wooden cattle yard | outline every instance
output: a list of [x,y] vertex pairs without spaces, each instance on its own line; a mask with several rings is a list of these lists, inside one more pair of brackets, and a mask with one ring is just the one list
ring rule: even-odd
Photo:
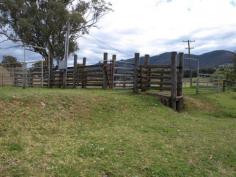
[[[14,76],[14,86],[43,87],[73,88],[92,88],[115,89],[132,89],[134,93],[140,93],[140,92],[153,95],[159,98],[163,104],[169,106],[175,110],[181,110],[183,106],[183,93],[182,89],[183,79],[183,66],[184,54],[182,53],[172,52],[170,58],[170,63],[165,65],[154,65],[149,63],[149,55],[145,55],[142,63],[139,52],[134,54],[134,59],[123,61],[117,61],[116,55],[113,55],[111,60],[108,59],[108,54],[104,52],[103,61],[94,65],[86,65],[86,58],[84,58],[82,63],[78,65],[78,56],[74,56],[74,67],[69,67],[65,70],[59,70],[58,68],[54,68],[51,74],[51,82],[49,82],[49,76],[48,67],[43,65],[39,67],[32,66],[26,70],[21,67],[21,72],[13,72]],[[20,71],[18,67],[16,71]],[[148,91],[152,89],[152,93]]]

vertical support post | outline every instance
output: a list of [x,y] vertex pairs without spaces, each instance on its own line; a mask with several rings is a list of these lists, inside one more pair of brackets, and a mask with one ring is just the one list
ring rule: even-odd
[[82,77],[82,88],[86,88],[87,82],[86,66],[86,60],[87,60],[85,56],[83,59],[82,71],[82,75],[81,73]]
[[200,62],[198,58],[197,61],[197,79],[196,90],[196,94],[199,94],[199,90],[200,78],[199,76],[200,72],[199,74],[200,70]]
[[[66,88],[67,86],[67,64],[65,64],[65,68],[66,67],[63,72],[63,88]],[[66,60],[65,61],[66,63]]]
[[24,46],[24,75],[23,88],[24,90],[26,87],[26,71],[27,67],[26,66],[26,53],[25,44]]
[[177,104],[176,106],[177,90],[177,62],[176,60],[177,52],[172,52],[171,55],[171,81],[172,85],[171,92],[171,106],[175,111],[177,107],[176,108]]
[[139,87],[141,90],[142,92],[143,88],[143,66],[141,63],[138,68],[139,68],[139,73],[138,71],[139,74],[139,78],[138,76],[140,83],[140,87]]
[[50,78],[51,77],[51,73],[50,68],[51,70],[50,65],[50,55],[48,52],[48,56],[46,61],[47,65],[47,85],[49,89],[51,84],[49,77]]
[[42,59],[41,66],[41,86],[43,89],[44,85],[44,61]]
[[112,81],[111,86],[112,90],[115,86],[115,67],[116,59],[116,55],[113,55],[112,58],[111,71],[111,77]]
[[1,73],[1,85],[3,88],[3,70]]
[[23,67],[23,83],[22,88],[25,89],[26,87],[26,78],[27,66],[26,62],[24,62]]
[[58,82],[59,84],[58,83],[58,88],[63,88],[63,72],[65,71],[60,70],[59,73]]
[[68,66],[67,65],[69,54],[69,42],[70,30],[71,26],[69,21],[67,21],[67,29],[65,39],[65,54],[64,58],[65,64],[65,68],[63,74],[63,87],[66,88],[67,86],[67,76],[68,78],[67,68]]
[[13,68],[13,74],[14,82],[14,86],[16,86],[16,68]]
[[163,91],[164,79],[164,73],[165,69],[161,69],[160,78],[160,91]]
[[[190,88],[194,87],[193,86],[193,73],[191,63],[190,65]],[[191,61],[191,60],[190,59],[190,61]]]
[[[149,62],[148,63],[148,83],[147,88],[150,89],[151,87],[151,68]],[[150,57],[149,60],[150,62]]]
[[226,90],[226,80],[223,80],[223,89],[222,89],[224,93]]
[[53,71],[53,59],[52,59],[50,51],[48,53],[48,87],[51,88],[52,88],[53,73],[52,69]]
[[77,75],[78,71],[78,68],[77,63],[78,57],[75,53],[74,58],[74,64],[73,77],[73,88],[76,88],[77,86],[77,79],[78,73]]
[[177,80],[178,78],[177,84],[178,82],[177,89],[177,96],[183,96],[183,84],[184,70],[183,66],[184,60],[184,53],[179,53],[178,57],[179,63],[178,70],[179,68],[178,72],[178,76]]
[[177,79],[177,95],[178,97],[182,97],[182,98],[178,99],[176,106],[177,111],[181,111],[183,107],[184,104],[183,103],[184,99],[183,101],[183,84],[184,72],[184,53],[179,53],[178,56],[178,70],[177,74],[178,72]]
[[220,82],[220,78],[221,77],[217,76],[217,91],[220,92],[221,91]]
[[196,92],[197,96],[199,93],[199,89],[200,81],[198,76],[196,83]]
[[139,64],[140,58],[140,54],[139,53],[135,53],[134,62],[134,76],[133,87],[133,91],[134,93],[138,93],[138,83],[139,85],[138,78],[139,80],[138,75],[139,74],[138,71]]
[[103,62],[103,89],[107,89],[108,83],[107,84],[108,78],[107,66],[108,58],[108,53],[104,53]]
[[143,72],[142,75],[143,79],[142,77],[142,90],[141,91],[143,92],[147,90],[148,84],[148,79],[149,81],[148,74],[148,68],[149,60],[150,56],[146,54],[144,58]]

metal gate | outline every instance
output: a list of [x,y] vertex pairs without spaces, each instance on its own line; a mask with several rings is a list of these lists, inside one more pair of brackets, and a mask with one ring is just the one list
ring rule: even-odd
[[118,61],[115,63],[114,70],[114,74],[113,78],[114,82],[114,88],[121,89],[132,89],[134,84],[134,74],[135,66],[133,62],[123,61]]

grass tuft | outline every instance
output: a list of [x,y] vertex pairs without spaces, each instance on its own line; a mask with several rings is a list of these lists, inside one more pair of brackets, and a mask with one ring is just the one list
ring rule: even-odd
[[23,149],[22,145],[21,145],[17,143],[11,143],[7,144],[7,146],[9,151],[14,151],[19,152],[23,151]]

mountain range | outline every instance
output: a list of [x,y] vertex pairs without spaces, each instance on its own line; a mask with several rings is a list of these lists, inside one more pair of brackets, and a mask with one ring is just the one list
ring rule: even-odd
[[[222,50],[218,50],[214,51],[206,53],[199,55],[191,55],[185,54],[185,67],[189,67],[189,66],[193,67],[197,67],[197,62],[193,60],[188,60],[188,58],[194,59],[198,59],[199,61],[200,69],[216,68],[217,67],[221,65],[230,64],[232,64],[235,56],[235,53],[230,51]],[[169,64],[170,62],[170,60],[171,52],[167,52],[159,55],[151,56],[150,59],[150,64]],[[144,59],[142,56],[140,61],[141,65],[144,61]],[[129,59],[126,61],[130,61],[134,59]]]

